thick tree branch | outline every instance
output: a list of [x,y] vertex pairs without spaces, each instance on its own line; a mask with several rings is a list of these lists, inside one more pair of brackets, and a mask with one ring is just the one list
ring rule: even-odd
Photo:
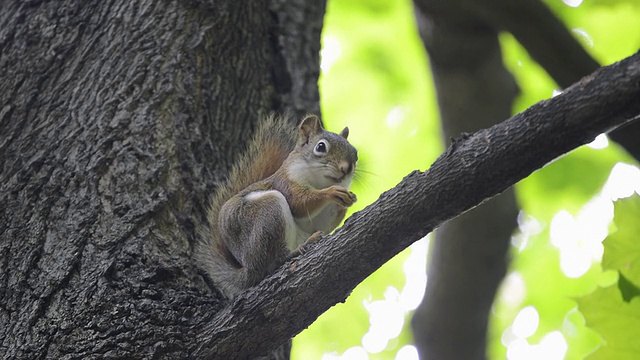
[[[579,43],[561,21],[539,0],[524,0],[520,1],[502,0],[485,0],[481,1],[467,0],[415,0],[416,5],[424,12],[451,19],[450,23],[460,24],[474,22],[478,19],[482,19],[496,29],[510,32],[558,84],[562,88],[567,87],[598,68],[599,64]],[[640,161],[640,142],[635,141],[640,134],[640,122],[628,127],[623,131],[615,131],[610,134],[611,138],[622,146],[633,156]]]
[[[596,70],[600,65],[580,44],[561,21],[540,0],[524,0],[516,2],[508,0],[492,0],[487,3],[494,5],[487,7],[483,2],[467,1],[473,8],[470,13],[474,14],[478,11],[484,11],[488,19],[498,28],[508,30],[556,82],[562,88],[568,87],[582,77]],[[626,149],[633,156],[640,162],[640,141],[636,140],[640,137],[640,122],[610,133],[610,137]]]
[[512,118],[490,128],[458,140],[425,172],[414,171],[393,189],[383,194],[374,204],[355,214],[334,235],[324,238],[304,255],[290,260],[274,274],[243,294],[231,304],[214,316],[199,334],[200,348],[194,355],[215,358],[245,358],[266,352],[301,331],[331,306],[344,300],[356,285],[390,258],[446,221],[474,207],[508,188],[555,158],[594,139],[597,135],[637,119],[640,113],[640,52],[620,62],[599,70],[567,89],[565,93],[537,104]]
[[[509,31],[522,45],[536,62],[540,64],[559,85],[564,88],[569,86],[584,76],[596,70],[600,65],[588,53],[574,37],[567,28],[550,10],[541,0],[521,0],[517,2],[506,0],[489,1],[497,6],[486,9],[488,17],[498,28]],[[474,2],[480,6],[485,4]]]

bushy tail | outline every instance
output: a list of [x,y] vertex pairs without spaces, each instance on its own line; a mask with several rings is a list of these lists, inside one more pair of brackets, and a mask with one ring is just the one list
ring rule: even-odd
[[245,152],[237,158],[226,182],[220,185],[212,196],[207,216],[208,228],[201,232],[201,240],[196,248],[195,257],[199,266],[206,271],[208,275],[219,290],[230,299],[243,290],[243,286],[246,282],[244,271],[230,253],[220,236],[218,225],[218,216],[222,205],[234,195],[248,186],[273,174],[278,169],[295,146],[296,136],[296,129],[288,117],[272,115],[266,118],[260,123],[254,136]]

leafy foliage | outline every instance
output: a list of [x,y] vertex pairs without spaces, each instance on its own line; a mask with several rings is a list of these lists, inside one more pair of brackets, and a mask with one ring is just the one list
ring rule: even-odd
[[[605,238],[608,221],[605,216],[608,200],[595,201],[615,164],[620,161],[634,162],[614,144],[602,149],[580,148],[555,161],[519,183],[516,188],[519,202],[523,210],[520,231],[514,239],[514,258],[510,275],[521,279],[518,287],[506,281],[496,301],[488,356],[493,359],[516,358],[523,354],[512,350],[522,346],[523,352],[548,351],[545,355],[564,356],[569,359],[581,359],[595,350],[601,343],[597,332],[578,310],[576,300],[589,295],[598,285],[611,282],[611,274],[602,271],[600,261],[601,246],[596,236]],[[618,39],[633,23],[626,12],[636,19],[640,16],[640,1],[621,1],[614,3],[585,3],[577,8],[567,7],[559,1],[547,1],[557,15],[561,17],[587,49],[605,65],[632,54],[640,45],[636,27],[629,31],[629,42],[621,46]],[[502,35],[505,63],[517,78],[522,94],[514,106],[514,111],[520,111],[538,101],[551,95],[556,86],[548,76],[510,35]],[[540,317],[534,334],[525,338],[514,338],[512,330],[517,316],[526,306],[533,306]],[[542,345],[543,338],[554,331],[560,331],[567,345],[566,352],[535,348]],[[578,276],[568,275],[562,266],[582,256],[588,267]],[[627,228],[632,219],[621,219],[617,212],[614,221]],[[620,33],[614,37],[609,31],[616,27]],[[595,309],[606,317],[607,308]],[[590,259],[584,259],[585,253],[590,253]],[[594,227],[594,222],[599,222],[599,228]],[[614,17],[606,14],[621,14]]]
[[604,254],[602,262],[603,268],[618,275],[618,280],[607,286],[600,286],[590,294],[579,299],[579,308],[586,320],[586,325],[597,332],[602,338],[603,342],[596,352],[591,355],[589,359],[637,359],[640,352],[640,299],[640,223],[636,220],[640,219],[640,195],[617,201],[615,205],[615,223],[619,225],[607,238],[604,242]]
[[615,205],[615,224],[619,224],[616,229],[612,232],[604,242],[605,249],[602,262],[603,268],[619,271],[621,280],[623,279],[627,283],[640,285],[640,221],[640,197],[636,196],[630,198],[619,200]]
[[[553,354],[579,360],[592,353],[594,358],[624,358],[623,348],[640,355],[640,349],[624,346],[624,339],[638,339],[638,302],[637,289],[640,284],[636,266],[640,257],[631,236],[640,232],[633,227],[640,215],[624,200],[617,202],[613,213],[611,202],[600,195],[614,165],[619,161],[632,162],[616,145],[610,145],[603,149],[580,148],[548,165],[517,185],[517,196],[523,210],[519,231],[513,238],[513,261],[510,272],[496,300],[490,326],[489,359],[519,358],[518,348],[531,354],[544,350],[545,344],[566,344]],[[350,139],[359,150],[360,180],[353,186],[360,199],[354,210],[364,207],[414,169],[426,169],[442,150],[434,91],[426,57],[416,30],[412,3],[408,0],[383,1],[379,0],[330,0],[323,32],[322,71],[320,86],[324,120],[330,129],[337,130],[348,124],[351,130]],[[319,359],[325,354],[339,355],[362,345],[378,320],[372,316],[376,307],[404,304],[391,322],[402,325],[402,331],[368,354],[371,359],[392,359],[403,346],[412,342],[405,296],[411,288],[419,297],[422,286],[408,283],[406,262],[415,261],[416,255],[405,252],[396,257],[356,288],[347,301],[334,307],[294,340],[293,359]],[[594,0],[572,7],[559,0],[544,0],[602,65],[624,58],[640,48],[640,0]],[[501,34],[501,42],[506,66],[516,77],[521,93],[514,106],[514,113],[552,95],[557,86],[510,34]],[[518,332],[519,322],[532,312],[537,315],[537,321],[524,336]],[[618,229],[602,243],[608,232],[611,218]],[[579,270],[568,271],[572,264],[580,264]],[[619,269],[621,276],[608,269]]]

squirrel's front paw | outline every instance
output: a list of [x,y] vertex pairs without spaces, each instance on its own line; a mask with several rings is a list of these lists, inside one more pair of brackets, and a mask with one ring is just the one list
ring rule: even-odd
[[334,185],[326,189],[327,190],[332,199],[336,202],[346,207],[353,205],[357,200],[357,198],[355,194],[347,189],[343,187]]

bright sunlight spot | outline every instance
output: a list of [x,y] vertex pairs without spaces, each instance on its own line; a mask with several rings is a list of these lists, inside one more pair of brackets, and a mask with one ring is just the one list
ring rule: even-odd
[[560,266],[564,274],[570,278],[576,278],[585,274],[594,262],[600,261],[604,250],[602,244],[608,233],[608,228],[613,216],[613,203],[608,199],[602,196],[596,196],[583,207],[575,218],[568,212],[563,210],[557,213],[551,221],[550,230],[551,243],[560,250]]
[[530,344],[524,339],[518,339],[509,344],[507,350],[507,359],[512,360],[533,360],[537,359],[554,360],[559,360],[564,359],[568,347],[564,337],[560,331],[554,331],[545,335],[541,340],[539,344]]
[[602,242],[608,234],[609,225],[613,218],[613,200],[630,196],[635,192],[640,193],[640,170],[635,166],[622,163],[617,163],[613,168],[609,177],[603,188],[601,195],[596,196],[583,207],[575,219],[568,211],[561,211],[556,214],[551,222],[550,231],[551,243],[560,250],[560,265],[563,272],[567,277],[574,278],[580,277],[587,272],[593,263],[601,260],[604,251]]
[[341,49],[340,44],[336,38],[325,36],[323,39],[323,47],[320,53],[321,57],[321,62],[320,66],[321,70],[325,72],[329,70],[332,65],[340,58],[341,54]]
[[582,0],[563,0],[563,1],[567,6],[574,7],[574,8],[579,6],[582,4]]
[[534,306],[528,306],[522,309],[521,309],[515,318],[512,325],[506,328],[502,334],[501,341],[503,345],[517,353],[521,347],[528,347],[529,345],[525,339],[534,334],[538,328],[540,319],[537,311]]
[[[635,192],[640,193],[640,169],[635,166],[622,163],[617,163],[613,168],[609,177],[600,195],[594,197],[583,207],[575,218],[568,212],[563,210],[557,213],[552,220],[550,226],[550,235],[551,243],[560,250],[560,266],[564,274],[570,278],[577,278],[585,274],[593,263],[601,260],[604,250],[602,242],[608,234],[609,225],[613,219],[613,200],[630,196]],[[597,139],[593,142],[601,141]]]
[[381,351],[386,347],[389,340],[397,337],[400,333],[404,324],[404,312],[398,300],[399,296],[398,289],[389,286],[385,292],[385,299],[374,301],[370,303],[363,303],[370,315],[370,326],[369,331],[362,337],[362,345],[367,352],[372,353],[377,353]]
[[388,338],[386,338],[380,334],[369,331],[363,336],[361,340],[363,348],[369,353],[375,354],[380,352],[384,350],[388,342]]
[[516,308],[520,306],[526,295],[526,285],[524,280],[520,273],[516,271],[511,271],[505,278],[502,283],[499,295],[503,302],[508,306],[512,308]]
[[625,198],[631,196],[635,192],[640,195],[640,169],[636,166],[619,162],[614,166],[602,191],[602,196],[615,201],[621,198]]
[[389,112],[386,117],[386,121],[387,125],[391,128],[395,128],[399,127],[406,118],[408,110],[401,106],[395,106]]
[[395,357],[395,360],[419,360],[419,357],[418,352],[415,346],[410,345],[406,345],[401,348],[400,348]]
[[608,137],[604,134],[600,134],[590,143],[586,145],[590,147],[590,148],[597,149],[602,149],[606,148],[609,144]]
[[427,280],[426,270],[426,262],[429,243],[428,238],[424,238],[411,245],[411,253],[405,262],[403,268],[406,279],[405,285],[400,294],[399,300],[402,307],[407,312],[416,309],[421,302],[425,292]]
[[540,223],[535,217],[528,215],[522,211],[520,211],[517,218],[518,226],[519,231],[514,234],[511,239],[511,244],[515,247],[520,251],[525,249],[529,240],[529,237],[539,234],[543,229],[542,225]]
[[515,336],[519,338],[526,338],[534,334],[538,328],[539,322],[539,316],[537,310],[532,306],[528,306],[520,310],[514,321],[512,325],[512,331]]
[[[411,245],[411,253],[403,266],[406,277],[406,283],[401,293],[394,287],[388,287],[384,295],[384,299],[370,302],[366,301],[362,304],[369,313],[370,325],[368,332],[361,339],[362,348],[367,352],[373,354],[383,351],[387,346],[390,340],[397,338],[402,331],[407,313],[415,309],[420,303],[424,294],[427,279],[425,274],[428,240],[425,238]],[[409,347],[405,352],[411,352]]]

